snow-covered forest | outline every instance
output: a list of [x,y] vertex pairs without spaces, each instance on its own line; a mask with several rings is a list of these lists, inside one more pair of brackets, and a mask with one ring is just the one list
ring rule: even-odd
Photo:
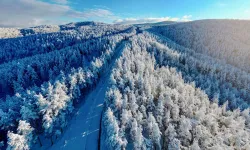
[[250,50],[249,52],[250,44],[250,35],[248,34],[250,31],[250,21],[226,20],[199,20],[201,21],[196,21],[176,24],[172,25],[159,27],[154,31],[156,31],[172,40],[177,43],[186,47],[194,50],[197,52],[205,54],[214,57],[244,70],[250,73]]
[[[241,99],[235,97],[230,100],[230,96],[223,93],[221,97],[217,92],[221,89],[218,84],[220,76],[209,77],[210,72],[212,72],[213,66],[207,66],[211,68],[209,72],[203,68],[198,66],[200,57],[190,56],[177,50],[171,49],[155,40],[153,35],[147,34],[142,34],[131,38],[131,44],[124,49],[122,57],[118,60],[116,65],[110,78],[110,87],[106,95],[106,103],[103,119],[103,140],[106,141],[108,149],[184,149],[198,150],[203,149],[249,149],[250,131],[250,120],[247,99],[234,103],[232,102]],[[205,75],[208,81],[212,78],[215,81],[208,84],[206,80],[199,81],[199,87],[195,81],[195,74],[203,78]],[[191,66],[186,66],[186,61],[189,61],[190,57],[198,63]],[[206,85],[216,89],[213,91],[209,90],[209,95],[206,90],[202,90],[202,86]],[[233,90],[223,87],[234,96],[237,92],[236,88]],[[218,105],[225,99],[229,100],[222,105]],[[214,98],[209,99],[211,93],[214,94]],[[195,72],[187,74],[183,72]],[[185,54],[185,58],[181,57]],[[222,73],[222,70],[217,71]]]
[[[226,20],[205,20],[183,23],[134,25],[112,25],[94,22],[82,22],[56,26],[47,25],[22,29],[6,28],[0,28],[0,145],[0,149],[19,150],[69,149],[68,145],[77,145],[79,149],[90,149],[90,146],[101,149],[140,149],[201,150],[205,149],[218,150],[250,149],[250,118],[249,114],[250,98],[250,51],[250,38],[248,34],[250,21]],[[83,133],[77,133],[80,127],[85,128]],[[76,124],[74,119],[83,119]],[[91,126],[96,127],[91,131]]]
[[[112,28],[108,26],[103,25],[101,29],[96,27],[92,30],[88,29],[85,34],[84,29],[79,33],[74,33],[74,30],[68,33],[42,34],[29,36],[21,38],[1,40],[1,50],[2,54],[1,63],[1,95],[0,112],[1,118],[0,123],[3,139],[8,137],[8,141],[4,141],[9,144],[8,149],[26,149],[37,142],[42,146],[42,142],[40,136],[50,138],[52,143],[63,131],[75,107],[80,101],[80,97],[85,94],[94,87],[104,68],[112,58],[116,47],[122,40],[134,34],[135,30],[134,27],[117,26]],[[23,125],[27,126],[28,133],[19,130]]]

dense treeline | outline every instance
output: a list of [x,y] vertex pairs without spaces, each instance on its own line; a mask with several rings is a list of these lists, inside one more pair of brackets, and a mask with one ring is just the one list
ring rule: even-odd
[[[59,135],[62,134],[63,130],[67,125],[70,115],[73,111],[74,107],[80,102],[79,98],[88,90],[95,86],[103,70],[108,64],[115,54],[116,47],[123,43],[126,38],[136,33],[135,28],[131,28],[120,34],[94,39],[90,39],[84,43],[80,43],[64,49],[30,57],[2,65],[0,70],[9,69],[9,76],[20,78],[16,82],[24,85],[18,86],[18,89],[12,89],[17,93],[13,96],[8,96],[0,102],[0,122],[1,132],[2,132],[8,135],[8,149],[29,149],[35,142],[41,145],[44,143],[40,138],[41,136],[51,139],[51,145]],[[39,80],[40,84],[35,84]],[[45,78],[41,78],[43,74]],[[2,138],[6,138],[3,134]],[[20,70],[24,72],[19,73]],[[12,81],[14,78],[10,78]]]
[[52,51],[61,49],[66,47],[85,42],[89,39],[96,38],[104,36],[112,35],[128,31],[132,27],[126,26],[118,26],[114,27],[110,25],[104,25],[102,26],[86,26],[79,29],[81,31],[73,30],[67,30],[62,32],[58,32],[45,34],[37,34],[29,36],[22,37],[10,39],[4,39],[0,40],[0,63],[7,62],[17,59],[35,55],[38,54],[47,53]]
[[177,150],[181,149],[185,150],[189,149],[193,150],[208,149],[242,149],[246,150],[250,148],[249,142],[250,138],[249,133],[250,122],[249,109],[242,111],[238,109],[229,112],[227,102],[220,108],[217,103],[219,99],[215,98],[211,103],[207,94],[199,88],[196,88],[195,82],[187,83],[183,80],[182,70],[176,68],[170,67],[165,63],[160,64],[161,62],[172,61],[178,63],[174,59],[178,60],[182,57],[176,52],[163,52],[171,50],[151,38],[147,38],[151,36],[142,34],[131,39],[131,45],[125,48],[122,56],[118,61],[116,66],[113,70],[110,81],[110,87],[106,95],[105,112],[103,118],[103,136],[105,140],[105,145],[110,149],[171,149]]
[[[248,93],[250,92],[250,75],[246,72],[234,67],[230,65],[225,64],[210,57],[197,53],[190,49],[186,48],[174,43],[168,39],[161,36],[147,35],[146,38],[151,40],[149,40],[152,46],[148,45],[148,51],[154,54],[157,61],[160,66],[167,65],[175,68],[182,73],[183,79],[187,82],[195,82],[196,86],[200,88],[206,92],[210,99],[219,99],[219,104],[221,105],[228,101],[229,101],[229,108],[234,109],[238,108],[243,109],[248,108],[250,102],[250,98]],[[145,44],[140,46],[145,46]],[[161,42],[159,43],[155,41]],[[170,46],[168,47],[164,45]]]
[[67,73],[73,68],[77,68],[81,66],[88,66],[91,61],[96,57],[100,55],[104,50],[108,49],[114,45],[113,41],[108,37],[104,37],[106,38],[101,38],[93,39],[86,41],[86,42],[67,47],[63,49],[47,53],[24,58],[0,65],[0,75],[2,79],[0,82],[0,88],[2,92],[1,95],[12,94],[18,92],[31,86],[38,85],[45,81],[51,80],[59,75],[61,71]]
[[250,73],[250,54],[249,50],[250,42],[250,37],[248,33],[250,32],[250,21],[234,20],[202,20],[200,21],[195,21],[184,23],[179,23],[166,26],[161,26],[154,29],[159,33],[169,38],[177,43],[201,53],[212,56],[213,57],[225,61],[225,62],[240,68]]

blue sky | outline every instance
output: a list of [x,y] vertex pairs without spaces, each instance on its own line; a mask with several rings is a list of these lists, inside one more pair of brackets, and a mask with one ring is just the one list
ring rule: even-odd
[[44,24],[62,24],[70,22],[83,21],[97,21],[109,23],[122,23],[126,24],[133,23],[156,22],[169,20],[176,21],[184,21],[204,19],[250,19],[250,0],[0,0],[0,27],[21,27],[34,26]]

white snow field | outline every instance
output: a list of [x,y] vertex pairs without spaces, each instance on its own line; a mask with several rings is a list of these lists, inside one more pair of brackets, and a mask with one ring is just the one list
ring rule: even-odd
[[55,26],[42,26],[23,29],[5,28],[0,30],[0,149],[17,150],[67,150],[128,149],[207,150],[232,150],[237,149],[250,150],[250,118],[249,114],[250,98],[250,78],[249,67],[250,63],[249,54],[250,47],[248,31],[250,22],[238,20],[203,20],[183,23],[173,22],[166,22],[153,24],[125,25],[112,25],[94,22],[81,22]]
[[19,29],[11,28],[0,28],[0,39],[3,38],[13,38],[21,36],[20,30]]

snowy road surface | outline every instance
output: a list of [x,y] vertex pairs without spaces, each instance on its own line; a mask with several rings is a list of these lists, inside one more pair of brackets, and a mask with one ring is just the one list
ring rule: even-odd
[[48,149],[53,150],[57,150],[61,149],[66,150],[94,150],[98,149],[98,145],[100,125],[101,118],[103,107],[104,100],[109,80],[110,75],[112,71],[112,67],[115,63],[116,59],[120,57],[123,48],[126,41],[122,41],[117,47],[116,53],[111,62],[109,66],[105,71],[97,85],[90,93],[84,101],[82,105],[78,110],[70,122],[68,127],[62,136],[53,146]]

